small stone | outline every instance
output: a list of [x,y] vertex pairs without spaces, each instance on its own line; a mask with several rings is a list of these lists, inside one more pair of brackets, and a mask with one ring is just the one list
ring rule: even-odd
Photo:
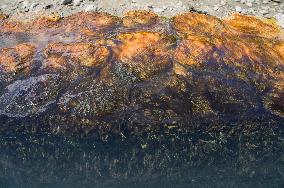
[[246,4],[248,7],[252,7],[252,3],[250,2],[246,2]]
[[236,12],[242,12],[242,8],[240,6],[236,6],[235,9]]
[[157,13],[161,13],[165,11],[165,9],[163,8],[153,8],[153,11]]
[[83,0],[74,0],[73,3],[74,6],[80,6],[81,4],[82,1],[83,3]]
[[220,8],[219,7],[218,5],[215,5],[213,9],[216,11]]
[[23,0],[23,5],[21,6],[25,9],[28,8],[30,4],[29,1],[25,0],[24,2]]
[[249,8],[248,11],[248,13],[255,14],[255,10],[253,8]]
[[284,27],[284,14],[280,13],[279,13],[274,16],[278,23],[283,29]]
[[26,1],[23,1],[22,8],[23,8],[25,12],[29,12],[29,10],[30,2],[28,0],[24,0]]
[[58,16],[59,16],[60,19],[63,19],[64,17],[64,12],[60,12]]
[[8,5],[2,5],[0,8],[2,10],[3,10],[7,9]]
[[222,6],[226,5],[227,2],[224,0],[222,0],[221,3]]
[[284,1],[282,0],[270,0],[277,3],[282,3]]
[[269,0],[263,0],[263,4],[268,4],[269,2]]
[[30,10],[32,10],[40,4],[38,3],[32,3],[30,7]]
[[176,4],[178,7],[183,5],[182,1],[180,1]]
[[136,0],[132,0],[132,3],[136,3],[137,1]]
[[260,12],[262,15],[266,15],[269,14],[269,11],[264,9],[265,10],[260,10]]
[[61,5],[66,5],[71,4],[73,0],[61,0],[61,4],[60,2]]
[[85,8],[85,12],[97,11],[98,9],[98,7],[94,5],[89,5]]
[[53,5],[52,4],[48,4],[44,6],[43,9],[48,9],[52,8]]

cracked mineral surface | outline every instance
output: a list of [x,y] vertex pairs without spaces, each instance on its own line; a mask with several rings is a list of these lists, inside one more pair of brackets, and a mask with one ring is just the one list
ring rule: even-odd
[[7,15],[0,15],[0,184],[6,187],[107,187],[156,187],[157,183],[160,187],[242,187],[247,186],[268,187],[280,187],[284,182],[284,32],[276,23],[267,19],[259,19],[252,16],[237,14],[223,20],[210,15],[195,13],[184,13],[168,19],[147,11],[131,11],[120,17],[104,13],[82,12],[63,18],[57,15],[22,21],[11,20]]

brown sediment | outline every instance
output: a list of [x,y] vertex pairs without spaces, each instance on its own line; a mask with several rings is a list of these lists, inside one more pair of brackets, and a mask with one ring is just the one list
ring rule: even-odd
[[53,15],[51,16],[47,16],[41,17],[37,19],[36,19],[30,23],[29,23],[28,27],[27,32],[33,32],[35,33],[45,31],[49,29],[49,28],[53,28],[60,27],[60,22],[61,18],[57,15]]
[[13,33],[22,32],[26,32],[26,27],[28,27],[24,24],[19,22],[6,21],[5,19],[5,22],[1,23],[0,30],[1,28],[1,32],[15,32]]
[[61,69],[65,66],[65,69],[67,64],[71,65],[76,63],[81,66],[90,67],[98,66],[106,62],[106,61],[109,56],[109,51],[106,47],[100,46],[96,46],[92,44],[88,43],[74,43],[70,44],[58,43],[53,43],[48,45],[48,46],[44,51],[45,59],[43,63],[43,67],[46,68],[57,69]]
[[2,32],[19,32],[36,33],[51,32],[49,31],[58,32],[65,32],[69,33],[72,32],[76,32],[83,33],[87,31],[97,32],[106,32],[111,29],[114,28],[121,23],[120,18],[111,15],[107,13],[89,13],[82,12],[72,15],[63,19],[57,15],[46,16],[42,16],[36,19],[32,20],[26,20],[22,22],[9,21],[5,22],[2,26]]
[[280,32],[281,32],[280,27],[275,24],[269,22],[264,19],[262,20],[258,18],[251,16],[246,15],[246,16],[239,14],[234,14],[229,18],[225,20],[224,19],[224,23],[230,27],[235,30],[240,34],[245,34],[254,35],[258,36],[271,38],[279,36]]
[[[254,33],[254,37],[243,35],[243,31],[232,30],[229,25],[219,19],[204,15],[198,21],[198,14],[190,13],[192,14],[179,15],[180,18],[176,17],[173,20],[174,27],[182,37],[181,41],[175,51],[175,59],[182,64],[206,67],[209,62],[213,63],[216,67],[220,67],[226,65],[235,69],[236,68],[239,75],[250,73],[257,75],[256,77],[275,77],[274,72],[282,69],[281,65],[284,61],[280,56],[279,49],[275,48],[274,46],[278,39],[269,39],[269,36],[274,38],[276,34],[273,29],[273,32],[265,34],[267,38],[263,37],[260,31]],[[235,19],[230,22],[236,26],[243,25],[243,20]],[[187,18],[193,15],[194,20]],[[258,20],[260,22],[264,25],[267,24]],[[278,36],[280,36],[280,32],[278,31]],[[256,82],[263,82],[259,80]],[[176,18],[179,21],[175,21]]]
[[206,62],[211,59],[214,55],[214,45],[207,39],[203,37],[197,36],[188,36],[187,39],[182,40],[177,48],[176,47],[174,58],[175,56],[176,61],[182,64],[191,65],[199,65],[204,62]]
[[13,72],[17,73],[18,72],[23,72],[27,73],[31,68],[33,60],[34,62],[34,57],[36,50],[36,49],[35,45],[28,43],[23,43],[11,48],[4,48],[0,50],[0,66],[1,66],[5,73],[9,73]]
[[135,33],[131,33],[121,34],[117,36],[117,40],[120,42],[115,49],[114,49],[118,60],[124,64],[126,64],[131,72],[135,72],[138,73],[140,78],[143,79],[148,77],[155,73],[164,69],[169,66],[170,62],[171,54],[171,46],[175,43],[175,39],[173,37],[163,34],[159,33],[147,32],[137,32]]
[[65,32],[73,32],[92,33],[93,35],[97,34],[103,34],[114,28],[116,28],[121,22],[120,18],[111,15],[107,13],[77,13],[79,14],[72,15],[66,18],[62,21],[62,29],[63,27]]
[[171,24],[173,28],[177,33],[179,35],[185,37],[189,35],[208,37],[216,35],[220,35],[224,29],[224,26],[223,21],[213,16],[203,14],[191,13],[183,13],[185,14],[178,15],[172,18]]
[[[278,53],[283,60],[284,58],[284,41],[280,41],[276,43],[273,47],[274,50],[275,48],[276,53]],[[284,61],[282,61],[282,64],[284,64]]]
[[159,16],[156,14],[152,12],[140,10],[136,10],[134,11],[130,11],[126,13],[122,19],[123,26],[132,28],[134,27],[145,26],[149,26],[158,22],[159,20]]

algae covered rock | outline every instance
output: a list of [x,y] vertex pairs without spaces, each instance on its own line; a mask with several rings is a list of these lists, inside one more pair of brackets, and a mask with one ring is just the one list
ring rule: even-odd
[[[225,177],[233,177],[233,185],[242,185],[237,178],[248,177],[259,184],[279,186],[283,179],[284,101],[284,51],[283,30],[266,20],[237,14],[225,20],[208,15],[193,13],[186,13],[167,19],[146,11],[131,11],[121,18],[104,13],[80,13],[64,18],[55,16],[40,18],[31,21],[19,22],[0,16],[0,103],[0,162],[7,161],[17,162],[21,168],[30,170],[21,173],[37,185],[41,185],[44,175],[51,187],[58,177],[65,176],[61,185],[78,185],[83,182],[95,180],[102,182],[109,180],[109,187],[117,180],[133,181],[158,181],[153,177],[182,177],[187,184],[194,186],[193,178],[201,178],[198,185],[203,186],[210,185],[212,175],[218,179]],[[13,166],[1,165],[0,176],[12,178]],[[208,168],[216,173],[206,176],[202,176],[201,167]],[[62,174],[58,173],[61,169],[65,170]],[[225,185],[230,185],[231,180]]]

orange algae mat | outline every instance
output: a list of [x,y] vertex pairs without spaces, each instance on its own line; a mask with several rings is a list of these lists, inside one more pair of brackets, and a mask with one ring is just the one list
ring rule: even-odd
[[[151,12],[141,11],[131,11],[121,18],[104,13],[80,13],[61,19],[57,16],[39,18],[32,21],[13,21],[4,15],[0,15],[0,63],[2,75],[10,75],[8,81],[2,80],[3,84],[10,83],[19,75],[29,76],[37,68],[37,72],[50,73],[59,72],[66,75],[65,79],[75,79],[80,76],[84,76],[84,68],[90,68],[107,67],[114,61],[118,62],[139,79],[146,80],[166,70],[171,69],[172,74],[189,79],[193,79],[189,69],[195,69],[201,72],[223,70],[221,74],[226,74],[226,78],[235,78],[250,84],[263,94],[263,105],[277,115],[283,116],[284,101],[284,75],[283,71],[284,61],[284,46],[283,31],[276,25],[267,21],[258,19],[254,17],[236,14],[229,18],[224,20],[208,15],[193,13],[185,13],[174,17],[168,20]],[[75,75],[69,74],[69,70],[75,71]]]

